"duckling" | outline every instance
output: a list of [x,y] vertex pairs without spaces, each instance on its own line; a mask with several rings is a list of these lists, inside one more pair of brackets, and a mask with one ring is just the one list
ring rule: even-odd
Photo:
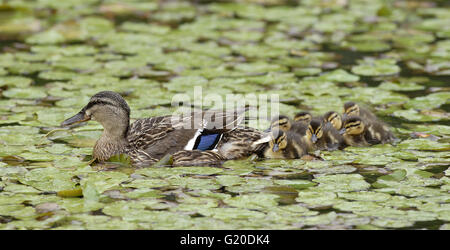
[[339,131],[342,127],[342,118],[340,114],[334,111],[329,111],[323,115],[323,121],[325,124],[330,123],[335,129]]
[[313,119],[310,123],[306,132],[305,138],[307,138],[308,144],[310,150],[327,150],[331,151],[343,148],[345,144],[342,137],[339,133],[339,131],[334,128],[331,123],[325,123],[319,119]]
[[359,106],[359,105],[354,102],[346,102],[344,105],[344,118],[348,116],[357,116],[367,121],[370,120],[374,120],[374,121],[378,120],[378,119],[375,114],[374,114],[370,111],[369,110]]
[[366,139],[365,134],[366,136],[367,132],[366,126],[364,122],[360,117],[356,116],[351,116],[344,119],[344,120],[342,129],[338,132],[342,135],[345,142],[346,146],[369,146],[370,144]]
[[376,115],[366,109],[361,107],[357,104],[353,102],[348,102],[344,104],[344,111],[346,116],[358,116],[364,121],[365,125],[368,129],[370,136],[368,137],[369,143],[373,144],[384,143],[388,143],[393,141],[397,139],[390,130],[387,124],[377,118]]
[[276,159],[295,159],[301,157],[307,153],[307,149],[306,145],[301,136],[296,133],[289,131],[285,132],[278,128],[274,128],[271,132],[271,139],[268,144],[263,154],[265,158]]
[[277,127],[281,130],[285,132],[289,131],[291,129],[292,125],[290,118],[284,115],[281,115],[274,117],[271,122],[270,129]]
[[294,121],[298,122],[302,122],[308,125],[313,118],[313,117],[310,112],[303,111],[298,113],[294,116]]
[[306,132],[307,127],[305,123],[298,121],[293,121],[288,117],[284,115],[280,115],[273,118],[271,124],[270,129],[269,129],[265,131],[269,131],[277,127],[284,132],[291,131],[298,134],[303,136]]

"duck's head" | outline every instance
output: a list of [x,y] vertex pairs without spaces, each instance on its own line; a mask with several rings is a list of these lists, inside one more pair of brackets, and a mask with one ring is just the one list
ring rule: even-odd
[[306,132],[306,136],[312,143],[316,143],[323,135],[323,124],[321,120],[317,119],[313,119],[308,126],[308,128]]
[[323,117],[325,123],[328,122],[330,122],[334,128],[338,129],[337,130],[341,129],[342,125],[342,120],[341,115],[334,111],[330,111],[326,113],[325,113]]
[[359,135],[363,133],[365,128],[365,125],[363,121],[360,117],[356,116],[351,116],[346,118],[343,123],[343,127],[340,131],[340,134],[344,135]]
[[67,119],[61,123],[61,126],[67,126],[86,121],[94,120],[102,124],[106,133],[113,136],[123,136],[127,131],[129,123],[130,109],[128,105],[121,95],[115,92],[109,91],[102,91],[91,97],[89,103],[84,107],[75,115]]
[[289,117],[288,117],[284,115],[281,115],[274,117],[271,122],[271,128],[279,128],[280,130],[285,132],[290,130],[291,126],[292,125],[290,120]]
[[281,130],[277,128],[274,128],[271,132],[271,139],[269,142],[269,146],[272,150],[274,152],[285,149],[287,146],[287,135]]
[[348,116],[359,116],[360,114],[360,109],[358,105],[354,102],[346,102],[344,105],[344,118]]
[[311,113],[307,112],[301,112],[297,113],[294,117],[294,121],[305,122],[303,123],[309,124],[312,119],[312,117]]

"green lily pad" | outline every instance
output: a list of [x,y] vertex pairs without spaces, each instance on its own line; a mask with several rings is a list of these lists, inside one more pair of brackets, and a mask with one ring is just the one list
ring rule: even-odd
[[391,75],[396,74],[400,72],[400,67],[395,64],[395,60],[389,59],[380,59],[376,60],[372,59],[367,59],[364,61],[360,63],[362,64],[355,66],[352,67],[352,72],[359,75],[368,76],[378,76]]

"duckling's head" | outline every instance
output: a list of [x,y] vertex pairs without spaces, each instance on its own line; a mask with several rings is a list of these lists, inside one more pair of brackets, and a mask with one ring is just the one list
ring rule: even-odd
[[294,121],[305,122],[303,123],[309,124],[312,119],[312,117],[311,113],[307,112],[301,112],[297,113],[294,117]]
[[359,135],[363,133],[365,128],[365,125],[363,121],[360,117],[356,116],[350,116],[344,120],[343,127],[340,131],[340,134],[347,135]]
[[342,119],[340,115],[336,112],[334,111],[330,111],[326,113],[325,113],[323,117],[325,123],[328,122],[330,122],[334,128],[339,129],[337,130],[341,129],[342,125]]
[[129,124],[130,110],[129,106],[120,94],[110,91],[102,91],[91,97],[89,102],[80,112],[73,116],[62,122],[60,126],[66,126],[90,120],[98,121],[104,128],[106,134],[114,136],[124,136],[128,129]]
[[323,135],[323,128],[322,130],[323,125],[322,121],[318,119],[312,119],[310,123],[306,132],[306,136],[312,143],[316,143]]
[[289,117],[288,117],[284,115],[280,115],[273,118],[271,124],[271,128],[277,128],[277,127],[281,130],[286,132],[286,131],[290,130],[291,126],[292,125],[290,120]]
[[347,116],[359,116],[360,114],[360,110],[359,105],[353,102],[346,102],[344,105],[344,115]]
[[287,135],[281,129],[275,128],[271,131],[271,140],[269,141],[269,145],[273,152],[278,152],[276,151],[282,150],[286,148],[288,143],[287,142]]

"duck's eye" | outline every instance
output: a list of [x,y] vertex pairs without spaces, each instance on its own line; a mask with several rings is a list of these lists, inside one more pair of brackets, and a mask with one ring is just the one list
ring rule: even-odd
[[353,107],[349,109],[348,109],[346,113],[349,114],[358,112],[358,107]]
[[330,122],[336,119],[337,118],[339,117],[336,115],[335,115],[333,116],[329,119]]

